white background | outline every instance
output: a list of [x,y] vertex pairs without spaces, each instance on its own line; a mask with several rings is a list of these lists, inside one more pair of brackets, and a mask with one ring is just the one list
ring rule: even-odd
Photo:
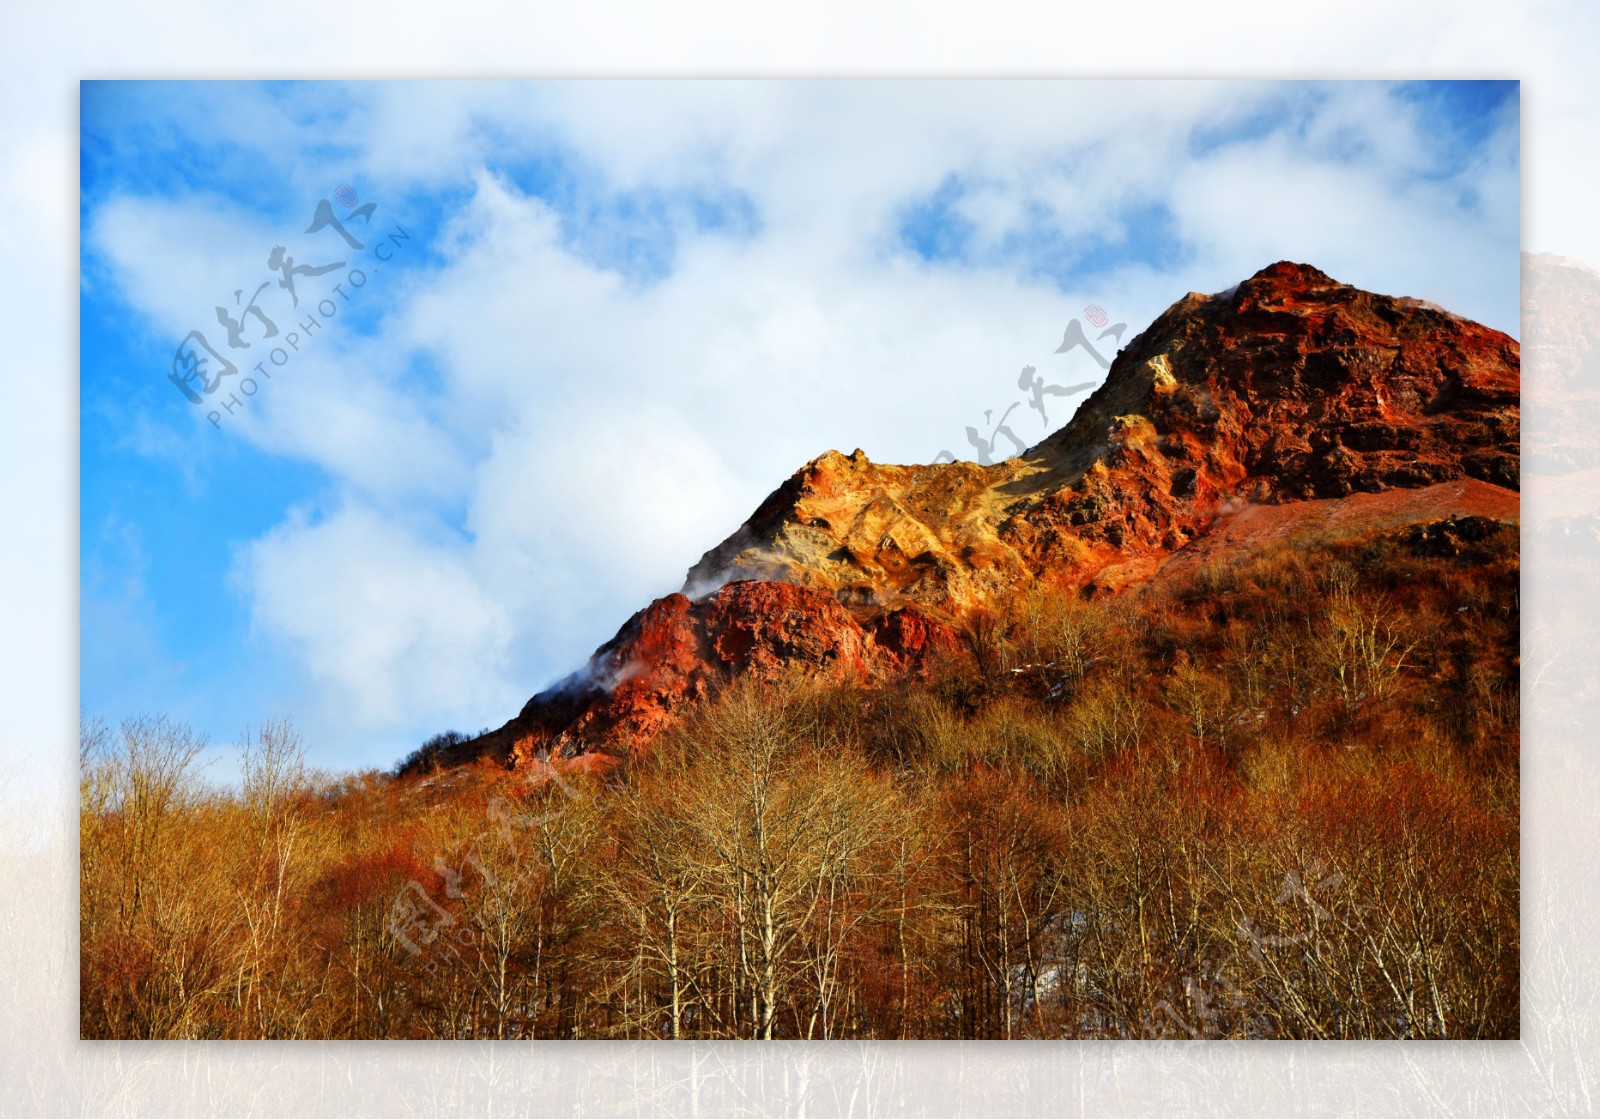
[[[1596,630],[1598,581],[1554,580],[1532,532],[1525,529],[1523,1041],[1491,1044],[718,1044],[89,1044],[77,1042],[74,797],[77,708],[77,80],[103,77],[808,76],[1521,78],[1525,247],[1600,266],[1600,223],[1594,219],[1600,8],[1582,4],[1232,4],[634,3],[577,6],[524,3],[33,4],[0,0],[0,302],[6,354],[0,380],[0,589],[0,1110],[19,1114],[250,1115],[536,1115],[1593,1114],[1600,1110],[1599,881],[1594,650],[1577,639]],[[1594,499],[1526,481],[1526,526],[1551,512],[1595,514]],[[1528,362],[1529,392],[1547,374]],[[1595,547],[1580,534],[1562,547]]]

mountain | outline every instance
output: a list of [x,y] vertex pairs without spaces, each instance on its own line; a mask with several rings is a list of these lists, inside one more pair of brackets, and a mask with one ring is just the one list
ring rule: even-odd
[[1520,349],[1515,339],[1420,301],[1376,294],[1341,284],[1309,265],[1278,262],[1223,293],[1184,295],[1117,355],[1104,382],[1062,428],[1022,456],[997,464],[887,465],[831,450],[802,467],[690,570],[683,590],[641,609],[572,678],[534,698],[505,726],[448,751],[446,764],[486,754],[519,764],[535,758],[592,768],[643,746],[734,675],[820,672],[866,681],[922,671],[930,657],[956,651],[967,619],[1040,583],[1095,597],[1308,535],[1359,536],[1406,525],[1475,517],[1508,520],[1519,513]]

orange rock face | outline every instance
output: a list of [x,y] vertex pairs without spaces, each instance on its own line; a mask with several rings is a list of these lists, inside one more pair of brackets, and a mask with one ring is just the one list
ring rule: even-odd
[[779,487],[735,534],[705,555],[691,572],[686,591],[735,578],[776,580],[825,589],[856,610],[881,611],[909,602],[952,617],[1043,578],[1086,585],[1101,571],[1142,559],[1144,570],[1206,532],[1218,513],[1242,502],[1273,503],[1417,487],[1471,477],[1513,492],[1518,488],[1520,355],[1517,343],[1506,335],[1411,300],[1378,295],[1337,283],[1314,268],[1282,262],[1263,270],[1228,293],[1184,296],[1119,353],[1104,382],[1067,425],[1024,456],[988,467],[967,463],[909,466],[873,464],[862,452],[823,454]]
[[1114,591],[1181,567],[1311,526],[1387,525],[1459,515],[1515,517],[1519,484],[1520,351],[1510,337],[1411,299],[1378,295],[1340,284],[1310,266],[1279,262],[1225,293],[1184,296],[1118,354],[1102,384],[1066,425],[1024,456],[988,467],[971,463],[895,466],[828,451],[779,486],[738,530],[691,569],[684,590],[643,609],[566,684],[533,698],[518,717],[471,748],[521,760],[640,749],[695,702],[738,673],[773,676],[788,667],[865,679],[910,672],[957,645],[955,631],[964,615],[1045,582],[1090,593]]

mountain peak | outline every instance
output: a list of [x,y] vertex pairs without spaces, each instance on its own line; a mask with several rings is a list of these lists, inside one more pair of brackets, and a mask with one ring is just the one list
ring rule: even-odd
[[1225,293],[1180,298],[1117,354],[1103,382],[1063,427],[1021,457],[986,466],[968,462],[892,466],[831,450],[808,462],[767,497],[744,524],[691,568],[683,590],[636,615],[592,660],[587,680],[629,681],[541,695],[480,747],[515,757],[595,749],[589,732],[624,726],[635,746],[718,679],[788,664],[858,676],[910,671],[925,652],[948,644],[964,616],[1044,584],[1091,595],[1118,590],[1199,558],[1211,563],[1267,533],[1354,531],[1455,515],[1502,517],[1515,512],[1519,482],[1520,350],[1508,336],[1412,299],[1381,295],[1344,285],[1309,265],[1279,260]]
[[868,613],[912,602],[933,611],[958,612],[1038,579],[1087,585],[1101,570],[1134,560],[1156,561],[1204,533],[1220,509],[1245,502],[1278,503],[1422,487],[1468,477],[1514,492],[1518,485],[1519,349],[1510,337],[1413,300],[1370,293],[1338,282],[1312,266],[1280,260],[1226,293],[1181,298],[1117,355],[1104,382],[1065,425],[1023,456],[987,467],[965,462],[899,467],[832,452],[815,459],[771,495],[743,526],[690,570],[687,588],[715,588],[732,579],[778,580],[824,590]]
[[1263,268],[1243,283],[1250,284],[1258,281],[1280,286],[1306,288],[1332,286],[1343,286],[1323,272],[1312,265],[1285,260],[1281,260]]

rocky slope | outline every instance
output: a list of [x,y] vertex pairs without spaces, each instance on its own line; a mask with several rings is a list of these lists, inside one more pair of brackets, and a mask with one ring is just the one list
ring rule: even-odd
[[1378,295],[1342,285],[1312,267],[1280,261],[1225,293],[1185,295],[1118,354],[1103,384],[1064,427],[1022,457],[997,464],[885,465],[831,451],[810,462],[773,492],[738,530],[694,565],[683,590],[640,611],[569,681],[532,699],[515,720],[453,752],[458,759],[486,753],[521,763],[536,758],[599,760],[643,745],[719,683],[743,672],[772,677],[790,667],[862,678],[918,671],[930,654],[953,647],[964,615],[1041,581],[1095,595],[1302,532],[1349,532],[1460,515],[1514,517],[1518,507],[1520,351],[1510,337],[1415,300]]

